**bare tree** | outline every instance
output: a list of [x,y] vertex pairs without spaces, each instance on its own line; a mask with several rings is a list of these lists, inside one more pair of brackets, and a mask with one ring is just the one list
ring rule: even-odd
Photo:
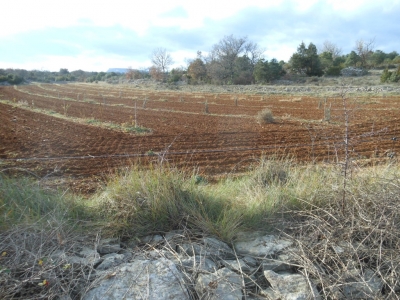
[[332,59],[335,60],[335,58],[341,55],[342,51],[342,49],[338,47],[338,46],[333,43],[329,41],[325,41],[323,45],[322,52],[327,52],[332,54]]
[[244,50],[245,45],[247,41],[247,37],[240,38],[236,38],[232,35],[223,38],[219,43],[214,45],[212,49],[211,54],[213,58],[213,64],[216,77],[220,79],[233,79],[234,73],[235,61]]
[[263,51],[256,43],[248,42],[247,37],[236,38],[232,35],[229,35],[220,40],[217,44],[213,45],[212,49],[207,57],[205,58],[207,71],[208,75],[215,80],[220,81],[224,81],[228,80],[232,82],[235,76],[239,62],[249,61],[248,73],[252,74],[254,66],[261,57]]
[[368,41],[365,41],[361,39],[356,41],[355,51],[358,55],[360,58],[361,63],[361,67],[366,67],[368,58],[373,54],[373,51],[375,43],[375,38],[372,39]]
[[245,54],[250,60],[252,68],[251,72],[255,71],[254,70],[255,65],[259,60],[263,58],[263,54],[265,51],[265,49],[259,47],[259,46],[257,43],[249,42],[245,45]]
[[151,60],[155,67],[162,71],[165,74],[168,69],[169,66],[173,64],[173,61],[170,55],[165,48],[157,48],[152,52],[151,59]]
[[153,65],[153,66],[149,68],[149,73],[151,77],[152,78],[157,81],[162,81],[164,78],[164,74],[160,68],[156,66]]

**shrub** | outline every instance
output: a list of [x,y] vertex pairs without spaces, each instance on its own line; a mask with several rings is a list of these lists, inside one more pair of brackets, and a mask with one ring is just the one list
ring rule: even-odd
[[270,109],[266,108],[264,109],[258,113],[257,118],[258,123],[260,124],[264,124],[273,123],[274,121],[273,113],[272,113]]
[[9,76],[8,82],[11,84],[18,84],[23,82],[25,80],[21,77],[16,75],[11,75],[13,76]]
[[394,73],[393,71],[389,79],[390,82],[398,82],[400,79],[400,65]]
[[389,71],[387,67],[383,72],[380,78],[381,83],[384,83],[388,81],[392,74],[393,73]]
[[341,70],[343,69],[339,66],[333,66],[329,67],[326,71],[325,74],[329,76],[340,76],[341,74]]
[[398,82],[400,79],[400,65],[397,70],[392,72],[388,70],[388,68],[385,69],[382,74],[380,79],[381,83],[390,82]]

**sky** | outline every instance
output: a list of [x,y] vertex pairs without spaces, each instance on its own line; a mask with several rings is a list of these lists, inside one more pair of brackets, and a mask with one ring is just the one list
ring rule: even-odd
[[139,1],[117,0],[110,1],[74,0],[61,1],[33,0],[5,1],[1,6],[0,31],[0,68],[58,71],[62,68],[66,68],[70,71],[81,69],[87,71],[106,71],[110,68],[126,68],[143,69],[151,66],[151,54],[155,48],[165,48],[175,63],[170,67],[187,67],[188,60],[196,58],[197,51],[207,54],[213,46],[226,36],[232,35],[238,38],[245,37],[265,50],[264,57],[269,60],[273,58],[288,61],[302,41],[307,45],[311,42],[321,49],[326,40],[342,49],[343,54],[351,53],[357,40],[369,41],[374,39],[375,48],[385,52],[400,51],[400,0],[272,0],[205,0],[201,1],[183,0],[143,0]]

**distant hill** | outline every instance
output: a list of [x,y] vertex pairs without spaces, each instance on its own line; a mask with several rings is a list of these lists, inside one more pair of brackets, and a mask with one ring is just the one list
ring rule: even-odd
[[116,73],[127,73],[128,69],[129,68],[109,68],[107,71],[107,73],[115,72]]

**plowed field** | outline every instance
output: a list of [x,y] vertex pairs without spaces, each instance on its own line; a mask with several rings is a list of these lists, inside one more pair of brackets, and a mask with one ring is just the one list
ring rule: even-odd
[[[0,102],[0,170],[22,169],[40,176],[57,176],[61,179],[72,178],[74,189],[86,191],[94,185],[87,185],[116,169],[137,162],[162,161],[185,168],[197,168],[201,174],[215,175],[246,170],[262,155],[281,155],[292,154],[300,161],[335,161],[343,157],[344,123],[344,107],[341,97],[320,98],[303,96],[251,95],[152,91],[119,86],[87,84],[43,84],[12,87],[0,87],[0,100],[9,100]],[[369,96],[368,98],[350,98],[345,102],[349,116],[350,149],[353,159],[392,156],[400,149],[400,99],[396,97]],[[117,128],[113,130],[91,125],[95,123],[110,122],[117,125],[134,124],[135,114],[138,125],[151,129],[151,133],[139,135],[123,132]],[[264,108],[269,108],[277,120],[271,124],[259,125],[254,117]],[[324,121],[324,110],[330,110],[330,122]],[[65,117],[57,117],[57,113]],[[204,112],[207,105],[208,113]]]

